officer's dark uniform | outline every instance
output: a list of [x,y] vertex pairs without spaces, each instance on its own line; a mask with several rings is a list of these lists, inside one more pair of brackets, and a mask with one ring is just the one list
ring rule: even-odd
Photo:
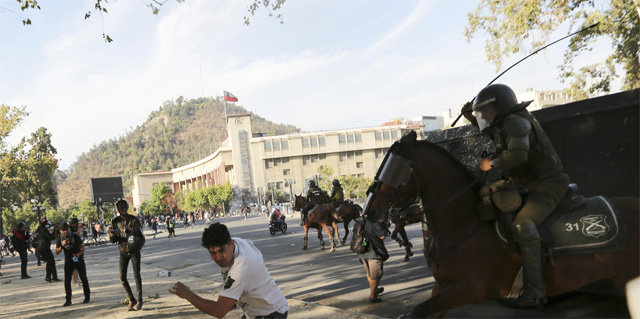
[[306,206],[302,209],[301,214],[301,226],[304,226],[307,216],[308,212],[316,205],[325,203],[327,200],[327,196],[316,184],[313,180],[309,182],[309,188],[307,192],[307,200],[308,202]]
[[[526,102],[518,104],[514,93],[507,85],[495,84],[486,87],[478,93],[473,106],[474,116],[463,112],[470,121],[488,135],[502,152],[491,161],[491,167],[502,171],[506,179],[527,189],[526,202],[517,213],[511,226],[522,255],[525,286],[523,293],[516,302],[521,306],[536,306],[546,303],[546,289],[542,275],[542,257],[540,236],[536,226],[543,222],[564,197],[568,188],[569,178],[565,173],[561,162],[545,132],[535,118],[524,108],[531,102]],[[508,203],[496,202],[494,197],[494,203],[498,208],[513,206]],[[470,108],[466,104],[465,112]]]
[[336,209],[344,202],[344,191],[340,184],[340,182],[336,179],[335,178],[332,182],[333,186],[330,197],[332,202],[333,207]]

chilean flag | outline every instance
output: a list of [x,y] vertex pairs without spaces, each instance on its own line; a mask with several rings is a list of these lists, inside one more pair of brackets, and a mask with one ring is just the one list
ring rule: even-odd
[[224,91],[224,99],[225,101],[236,102],[238,101],[238,98],[230,92]]

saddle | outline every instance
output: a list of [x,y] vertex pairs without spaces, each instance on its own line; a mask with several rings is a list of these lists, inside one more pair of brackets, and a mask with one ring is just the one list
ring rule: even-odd
[[[558,255],[592,253],[606,251],[620,251],[625,249],[626,243],[626,234],[624,226],[618,212],[612,207],[608,200],[601,196],[597,196],[586,198],[581,195],[576,195],[577,187],[573,183],[565,198],[538,228],[542,241],[542,246],[549,256]],[[510,225],[513,217],[503,215],[495,223],[495,228],[498,236],[505,246],[515,250],[516,246]]]

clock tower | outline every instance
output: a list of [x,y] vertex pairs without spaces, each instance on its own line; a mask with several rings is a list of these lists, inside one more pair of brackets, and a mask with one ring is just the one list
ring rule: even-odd
[[236,183],[240,188],[247,188],[253,192],[254,186],[251,164],[251,159],[250,138],[252,137],[251,120],[250,114],[245,113],[243,114],[232,114],[227,116],[227,124],[228,134],[232,149],[233,167]]

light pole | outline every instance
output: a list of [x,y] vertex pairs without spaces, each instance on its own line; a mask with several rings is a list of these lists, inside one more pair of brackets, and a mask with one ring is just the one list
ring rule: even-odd
[[41,211],[45,212],[45,207],[40,206],[39,204],[39,200],[38,196],[35,196],[35,198],[31,200],[32,206],[31,210],[37,212],[38,220],[39,222],[41,218]]

